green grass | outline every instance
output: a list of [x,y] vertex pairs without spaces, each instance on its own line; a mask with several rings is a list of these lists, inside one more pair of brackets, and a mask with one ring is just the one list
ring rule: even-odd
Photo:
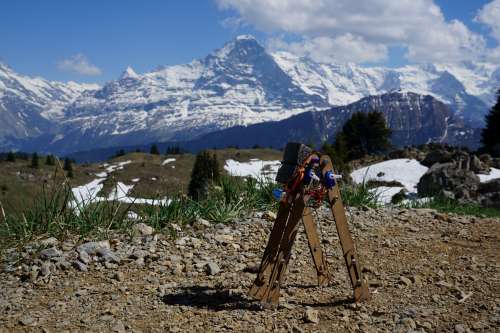
[[[128,185],[135,185],[129,196],[140,198],[153,199],[160,197],[167,197],[171,198],[187,191],[189,181],[194,162],[195,156],[191,154],[171,155],[153,155],[146,153],[129,153],[123,156],[113,158],[106,163],[111,164],[131,160],[125,167],[110,174],[100,195],[107,196],[114,187],[117,182],[122,182]],[[14,162],[0,161],[0,200],[3,204],[6,214],[23,212],[32,208],[35,198],[40,196],[42,191],[41,184],[54,182],[54,175],[57,171],[57,183],[62,184],[65,179],[59,163],[54,166],[45,165],[45,159],[41,156],[39,169],[30,168],[31,161],[19,159]],[[242,162],[255,158],[263,160],[280,160],[282,153],[276,150],[266,149],[238,149],[228,148],[215,151],[221,168],[221,173],[224,173],[223,167],[227,159],[233,159]],[[88,183],[96,178],[95,174],[104,172],[106,168],[100,163],[73,165],[74,177],[70,179],[72,187]],[[176,158],[175,162],[164,165],[161,163],[168,158]],[[141,179],[137,182],[132,182],[132,179]]]
[[206,199],[199,202],[192,200],[184,195],[178,194],[172,197],[169,204],[149,205],[123,204],[119,202],[109,201],[96,202],[82,206],[73,207],[71,203],[73,199],[70,183],[66,182],[59,186],[44,186],[41,195],[35,199],[33,206],[18,214],[4,214],[0,208],[0,249],[24,243],[35,239],[52,236],[63,239],[68,235],[77,235],[82,238],[90,236],[97,237],[106,237],[110,232],[115,230],[128,231],[134,222],[127,219],[127,212],[132,211],[137,212],[142,221],[154,227],[158,230],[172,233],[171,223],[182,225],[194,222],[198,218],[203,218],[214,223],[227,223],[244,216],[255,210],[273,210],[278,206],[272,198],[272,189],[277,185],[264,181],[223,175],[218,182],[210,186]]
[[376,208],[380,206],[378,199],[379,195],[375,192],[370,190],[370,189],[365,183],[357,185],[355,184],[349,185],[345,185],[341,186],[341,193],[342,199],[345,205],[355,207],[365,207]]
[[500,209],[488,207],[484,207],[480,205],[472,203],[463,203],[456,200],[440,197],[434,197],[425,202],[417,201],[413,201],[407,204],[403,205],[403,207],[410,208],[427,208],[434,209],[439,212],[444,213],[453,213],[459,215],[464,215],[480,217],[487,217],[500,218]]

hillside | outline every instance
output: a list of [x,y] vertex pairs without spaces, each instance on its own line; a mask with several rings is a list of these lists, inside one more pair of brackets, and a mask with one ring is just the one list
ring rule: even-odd
[[429,95],[425,96],[412,93],[394,92],[376,96],[370,96],[348,105],[318,112],[306,112],[281,121],[264,123],[247,126],[239,126],[208,134],[196,140],[179,145],[188,149],[199,149],[205,147],[223,147],[227,145],[235,145],[246,148],[255,145],[277,147],[284,147],[286,143],[290,141],[307,142],[319,144],[326,141],[331,142],[347,120],[356,112],[366,113],[375,111],[382,112],[390,129],[392,130],[391,141],[395,147],[418,145],[430,142],[447,143],[452,145],[467,146],[474,149],[479,146],[480,130],[471,126],[458,117],[443,103]]
[[[48,197],[66,181],[72,188],[81,188],[80,192],[85,196],[90,195],[89,190],[96,187],[86,186],[97,180],[102,180],[102,188],[92,195],[108,198],[119,183],[133,187],[129,193],[131,197],[152,200],[176,195],[180,193],[186,193],[194,161],[194,155],[190,154],[174,155],[152,155],[148,153],[131,153],[124,156],[111,159],[103,163],[73,165],[74,178],[66,178],[66,172],[62,172],[62,163],[55,166],[45,166],[43,157],[40,158],[40,169],[31,169],[29,160],[18,160],[14,162],[0,161],[0,201],[7,213],[13,212],[19,213],[32,206],[36,198],[42,199],[43,189]],[[253,158],[264,160],[280,160],[281,152],[275,150],[263,149],[238,150],[233,149],[216,150],[221,170],[222,172],[227,159],[245,162]]]

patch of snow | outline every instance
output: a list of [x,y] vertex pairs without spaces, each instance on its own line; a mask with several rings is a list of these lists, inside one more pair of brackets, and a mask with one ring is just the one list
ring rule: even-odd
[[87,205],[96,202],[100,201],[98,194],[103,188],[103,184],[104,179],[100,178],[101,179],[96,179],[87,184],[73,188],[72,187],[72,192],[74,201],[70,202],[70,207],[79,207]]
[[411,207],[417,205],[426,204],[430,202],[434,198],[432,197],[425,197],[421,198],[414,198],[404,199],[401,203],[401,205],[408,205]]
[[140,181],[140,178],[135,178],[130,181],[135,183]]
[[116,201],[124,203],[133,204],[164,205],[170,204],[171,200],[167,198],[155,199],[136,198],[128,196],[128,193],[133,189],[134,185],[129,185],[119,182],[117,184],[108,197],[97,196],[103,187],[104,178],[99,179],[96,179],[89,183],[72,189],[74,200],[70,202],[70,207],[75,209],[78,208],[75,213],[79,214],[80,210],[86,206],[93,203],[108,201]]
[[411,159],[395,159],[391,160],[385,161],[361,168],[352,172],[351,176],[354,182],[360,184],[370,180],[387,181],[399,181],[409,193],[416,193],[416,187],[421,177],[427,172],[428,168],[420,164],[417,160]]
[[134,185],[127,185],[121,182],[118,182],[116,186],[112,191],[108,197],[108,200],[113,201],[120,201],[123,199],[127,198],[127,194],[133,189]]
[[127,214],[127,218],[130,220],[137,220],[139,219],[139,215],[136,213],[132,211],[128,211]]
[[119,161],[118,165],[123,167],[125,165],[132,163],[132,161],[130,160],[126,160],[128,161],[120,162]]
[[491,180],[500,178],[500,169],[492,168],[491,169],[490,174],[487,175],[479,174],[478,175],[479,178],[481,183],[487,182]]
[[230,159],[225,161],[224,169],[230,174],[234,176],[247,177],[252,177],[256,179],[263,179],[274,180],[276,176],[278,170],[282,163],[278,160],[264,161],[257,159],[252,159],[248,162],[240,162]]
[[161,165],[163,166],[165,165],[176,161],[176,158],[167,158],[167,159],[163,161]]
[[371,189],[370,188],[370,192],[375,193],[377,196],[378,202],[381,204],[390,204],[393,196],[406,188],[402,187],[394,187],[380,186],[382,187],[378,187]]
[[113,165],[105,164],[102,166],[106,167],[106,171],[109,173],[111,173],[117,170],[123,170],[125,165],[132,163],[131,159],[126,161],[117,163]]
[[98,172],[100,173],[96,173],[95,176],[100,178],[104,178],[107,177],[107,172]]

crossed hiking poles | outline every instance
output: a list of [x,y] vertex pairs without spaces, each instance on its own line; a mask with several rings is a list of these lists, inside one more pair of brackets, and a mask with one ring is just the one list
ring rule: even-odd
[[[279,210],[265,250],[258,274],[250,290],[249,294],[265,304],[277,305],[279,301],[280,289],[284,280],[287,267],[296,235],[298,231],[299,221],[302,220],[307,237],[310,250],[316,270],[319,287],[328,285],[330,278],[327,267],[326,259],[321,247],[317,229],[308,203],[313,194],[307,191],[305,186],[298,186],[294,190],[288,193],[280,202]],[[327,195],[327,200],[334,218],[346,265],[354,292],[354,302],[368,300],[370,296],[366,281],[362,278],[362,270],[355,249],[354,243],[349,230],[347,220],[338,185],[333,181],[333,186],[324,189]],[[329,156],[323,155],[319,160],[319,167],[323,178],[327,175],[333,175],[333,168]]]

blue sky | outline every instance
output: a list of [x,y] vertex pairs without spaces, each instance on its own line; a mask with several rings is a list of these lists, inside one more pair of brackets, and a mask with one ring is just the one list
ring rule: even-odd
[[[396,66],[417,60],[423,46],[421,41],[417,43],[411,42],[416,52],[412,59],[408,58],[405,40],[389,39],[381,35],[371,36],[353,27],[353,31],[324,28],[314,29],[307,27],[296,31],[285,22],[275,22],[272,18],[266,21],[260,19],[264,14],[250,10],[236,0],[194,0],[172,1],[95,0],[77,1],[60,0],[42,1],[15,0],[1,2],[0,7],[0,59],[21,73],[33,76],[37,75],[54,80],[88,82],[103,82],[116,78],[128,64],[138,72],[150,71],[157,66],[184,63],[204,56],[238,34],[250,33],[270,48],[283,48],[293,52],[303,46],[314,54],[325,53],[323,59],[343,59],[341,43],[348,42],[348,52],[359,46],[359,52],[352,57],[360,62]],[[488,47],[496,47],[497,41],[489,35],[489,26],[474,21],[479,9],[491,1],[484,0],[434,0],[435,4],[440,7],[446,21],[458,19],[474,34],[482,36]],[[324,46],[323,42],[327,41],[332,40],[334,51]],[[75,62],[79,62],[79,72],[71,68]],[[342,39],[332,39],[337,35],[347,37]],[[274,10],[261,5],[263,10]],[[315,47],[320,47],[317,53]]]

